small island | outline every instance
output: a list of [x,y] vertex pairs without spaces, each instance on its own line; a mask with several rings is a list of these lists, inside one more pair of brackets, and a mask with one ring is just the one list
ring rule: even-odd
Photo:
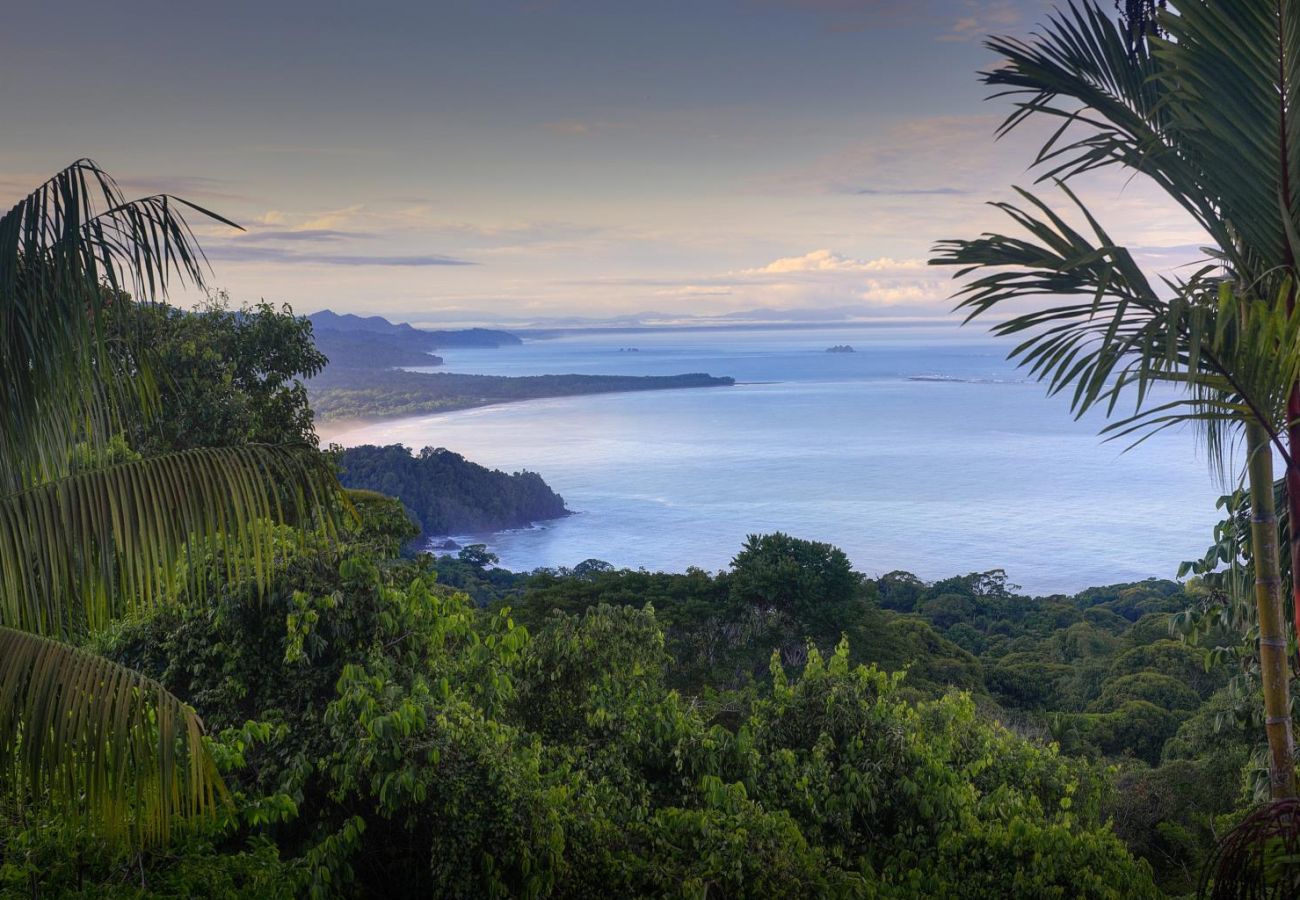
[[847,344],[842,344],[840,345],[835,345],[828,348],[825,352],[830,353],[852,353],[856,352],[852,346]]

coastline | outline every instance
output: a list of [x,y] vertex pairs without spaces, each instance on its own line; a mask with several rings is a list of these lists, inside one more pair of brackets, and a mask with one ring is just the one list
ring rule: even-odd
[[[677,390],[723,387],[762,382],[738,382],[726,376],[703,376],[712,380],[707,383],[658,383],[635,387],[613,387],[576,391],[566,391],[529,396],[497,397],[454,396],[441,399],[427,408],[418,410],[406,410],[370,415],[329,416],[315,413],[314,428],[322,446],[328,446],[350,431],[377,424],[415,418],[425,418],[477,408],[568,397],[632,393],[648,391]],[[688,376],[625,376],[629,378],[668,379],[680,379]],[[621,376],[581,376],[589,378],[621,378]],[[521,376],[525,378],[533,378],[542,376]]]
[[[389,421],[419,418],[507,403],[519,403],[564,397],[587,397],[594,394],[632,394],[650,390],[683,390],[697,388],[731,388],[737,384],[735,378],[694,373],[668,376],[616,376],[594,375],[552,376],[488,376],[443,374],[403,373],[427,380],[415,384],[424,389],[435,380],[459,380],[458,385],[468,385],[475,393],[427,393],[413,397],[410,393],[394,399],[401,406],[368,414],[330,415],[329,404],[321,399],[366,389],[364,385],[356,389],[336,384],[314,390],[308,385],[312,406],[316,413],[316,434],[324,446],[351,430]],[[519,393],[490,394],[492,389],[514,388],[524,385],[529,388]]]
[[317,413],[314,424],[315,430],[322,445],[326,446],[336,437],[349,431],[377,424],[413,418],[426,418],[471,409],[510,403],[520,403],[549,398],[534,397],[530,398],[505,398],[479,399],[465,398],[463,402],[451,401],[444,407],[421,412],[399,412],[369,416],[356,416],[322,417]]
[[[453,401],[440,408],[416,412],[399,412],[369,416],[358,416],[315,418],[315,429],[322,446],[326,446],[339,436],[353,430],[387,422],[393,422],[416,418],[423,419],[466,410],[498,405],[524,403],[553,398],[549,397],[529,397],[525,398],[503,398],[481,399],[465,398],[463,402]],[[635,391],[608,391],[600,393],[635,393]],[[585,396],[581,395],[559,395],[564,396]]]

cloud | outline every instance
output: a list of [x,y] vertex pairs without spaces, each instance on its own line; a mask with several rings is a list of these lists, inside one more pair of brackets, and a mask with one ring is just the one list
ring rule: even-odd
[[892,306],[899,305],[913,305],[931,303],[938,298],[943,298],[951,293],[951,284],[940,280],[929,279],[908,283],[900,283],[875,280],[869,280],[859,296],[861,300],[874,305]]
[[970,190],[945,186],[929,188],[846,188],[845,192],[855,195],[866,196],[946,196],[967,195],[972,193]]
[[355,204],[350,206],[325,212],[301,224],[300,228],[305,230],[318,229],[336,229],[345,225],[356,217],[365,208],[360,204]]
[[578,136],[591,135],[599,132],[603,133],[616,130],[623,130],[634,126],[614,121],[587,121],[575,119],[563,119],[541,122],[541,127],[557,135],[572,136]]
[[780,258],[760,268],[745,270],[744,275],[783,275],[807,273],[869,273],[919,271],[926,267],[923,260],[897,260],[887,257],[868,260],[853,259],[827,249],[816,249],[801,256]]
[[[1033,128],[1025,127],[1012,138],[998,145],[993,137],[1003,118],[996,114],[924,116],[891,121],[870,132],[865,138],[813,159],[794,169],[772,173],[759,183],[775,192],[907,199],[941,197],[955,202],[984,192],[988,186],[1010,183],[1022,173],[1035,150]],[[935,173],[942,173],[942,180],[937,183]],[[925,216],[934,215],[927,205]]]
[[248,145],[247,150],[257,153],[276,154],[284,154],[296,156],[337,156],[348,157],[377,156],[388,152],[384,147],[332,147],[317,145]]
[[751,310],[782,310],[815,317],[827,310],[853,310],[854,316],[875,312],[893,317],[900,315],[947,316],[951,311],[952,282],[919,259],[884,257],[860,259],[822,247],[797,256],[782,257],[758,267],[706,275],[699,273],[681,278],[651,277],[608,278],[574,283],[585,288],[598,286],[625,299],[626,309],[638,304],[671,306],[673,311],[720,315]]
[[1021,14],[1015,3],[1005,0],[964,0],[962,14],[952,23],[948,32],[938,37],[939,41],[964,41],[980,39],[991,33],[1004,32],[1021,21]]
[[382,256],[375,255],[295,252],[279,248],[246,246],[241,242],[214,247],[206,251],[209,259],[238,262],[268,262],[288,264],[312,264],[338,266],[415,267],[468,266],[476,263],[451,257],[431,254]]
[[[177,174],[154,176],[114,176],[117,185],[128,201],[143,197],[164,194],[170,195],[211,207],[217,212],[224,213],[227,203],[219,205],[208,202],[214,200],[232,202],[252,199],[238,191],[238,182],[217,178]],[[51,177],[51,172],[0,173],[0,201],[5,207],[28,194]],[[192,225],[201,226],[203,218],[198,213],[186,210]],[[96,198],[102,204],[102,196]]]
[[724,285],[707,285],[689,284],[676,287],[664,288],[654,291],[655,296],[679,298],[731,296],[735,291],[732,287]]
[[278,230],[250,231],[240,236],[237,240],[241,243],[274,241],[297,242],[332,242],[342,240],[368,237],[365,233],[325,229],[302,229],[300,230]]
[[1037,9],[1043,4],[1028,0],[903,0],[754,0],[760,6],[783,8],[804,13],[821,22],[827,33],[854,34],[882,28],[925,28],[935,32],[935,39],[943,41],[958,41],[974,39],[993,31],[1004,30],[1021,22],[1024,17],[1022,7]]

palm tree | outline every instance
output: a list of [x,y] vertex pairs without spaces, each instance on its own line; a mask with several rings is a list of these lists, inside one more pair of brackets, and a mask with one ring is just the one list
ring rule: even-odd
[[1131,52],[1136,50],[1138,44],[1145,44],[1148,38],[1160,36],[1159,12],[1167,8],[1167,0],[1115,0],[1115,6],[1120,14],[1120,20],[1130,45]]
[[[1285,0],[1181,0],[1176,14],[1159,13],[1160,37],[1150,30],[1138,41],[1090,0],[1056,13],[1034,41],[995,37],[987,43],[1005,62],[981,77],[1016,103],[999,132],[1005,134],[1031,118],[1055,120],[1059,126],[1034,158],[1043,180],[1059,183],[1093,233],[1086,238],[1032,194],[1022,192],[1029,208],[999,204],[1030,236],[1024,240],[995,235],[940,243],[935,263],[961,265],[963,273],[993,269],[964,288],[962,306],[973,319],[1023,297],[1085,297],[1014,317],[994,327],[997,333],[1025,335],[1013,353],[1055,392],[1072,386],[1076,414],[1101,405],[1110,415],[1124,394],[1135,393],[1135,412],[1107,429],[1114,435],[1138,436],[1189,420],[1202,426],[1212,459],[1221,464],[1234,437],[1244,438],[1253,513],[1252,541],[1273,797],[1293,797],[1296,791],[1287,681],[1286,636],[1272,486],[1273,451],[1286,462],[1291,521],[1300,521],[1300,366],[1300,320],[1295,310],[1300,115],[1292,106],[1300,91],[1300,19]],[[1213,264],[1156,291],[1137,267],[1129,251],[1115,244],[1065,185],[1081,173],[1116,165],[1149,177],[1186,210],[1211,238]],[[1179,398],[1153,404],[1151,389],[1165,382],[1185,389]]]
[[159,414],[148,350],[111,325],[127,291],[144,302],[162,302],[171,283],[203,284],[205,260],[183,214],[233,222],[167,194],[127,201],[107,173],[84,158],[55,175],[0,218],[0,600],[0,787],[20,809],[36,805],[88,822],[99,834],[136,845],[163,840],[178,823],[213,812],[226,792],[204,747],[202,724],[194,711],[155,682],[77,646],[116,617],[180,598],[201,552],[217,547],[233,573],[264,578],[272,559],[271,533],[264,521],[308,523],[333,495],[334,479],[312,448],[260,446],[196,450],[118,461],[104,449],[130,418]]

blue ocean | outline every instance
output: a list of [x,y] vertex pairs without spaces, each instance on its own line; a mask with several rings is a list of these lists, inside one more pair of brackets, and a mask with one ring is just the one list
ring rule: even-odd
[[[621,566],[670,571],[725,568],[748,534],[779,531],[836,544],[868,575],[906,569],[928,580],[1000,567],[1029,593],[1075,592],[1088,586],[1175,575],[1179,561],[1201,555],[1210,540],[1220,488],[1191,429],[1170,430],[1133,449],[1098,437],[1102,418],[1072,419],[1065,397],[1053,397],[1005,359],[1010,346],[968,327],[876,325],[811,329],[730,329],[574,333],[499,349],[441,351],[445,371],[510,375],[555,373],[662,374],[701,372],[735,377],[735,387],[610,394],[518,403],[325,431],[325,438],[349,445],[368,443],[445,447],[492,468],[538,471],[577,514],[518,531],[454,537],[486,543],[508,569],[569,566],[593,557]],[[827,347],[852,345],[853,353],[827,353]]]

